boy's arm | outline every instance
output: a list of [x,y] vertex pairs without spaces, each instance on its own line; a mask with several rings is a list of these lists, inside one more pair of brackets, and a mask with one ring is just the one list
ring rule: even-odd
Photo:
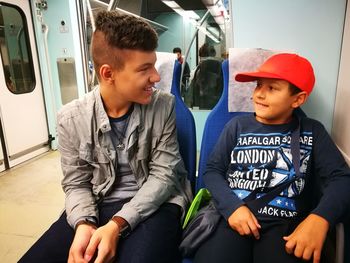
[[227,220],[236,209],[245,203],[235,195],[230,188],[227,181],[226,176],[230,163],[231,157],[231,153],[233,149],[236,144],[236,122],[234,119],[227,124],[226,124],[219,138],[208,159],[205,171],[203,178],[206,186],[212,195],[215,202],[215,206],[226,220]]
[[97,224],[97,209],[95,199],[92,193],[92,186],[90,182],[92,177],[92,167],[85,161],[79,157],[79,150],[77,146],[77,143],[74,138],[76,138],[76,134],[73,129],[74,126],[70,121],[65,119],[58,113],[58,123],[57,127],[58,137],[58,146],[61,156],[61,164],[63,173],[62,186],[65,193],[65,205],[67,216],[67,220],[73,229],[76,229],[77,223],[83,220],[87,220],[93,223]]
[[85,251],[97,227],[97,210],[91,187],[92,187],[90,181],[92,177],[92,167],[85,161],[80,158],[76,138],[77,134],[74,130],[75,125],[71,124],[71,119],[66,119],[60,114],[58,114],[58,123],[57,127],[58,137],[58,146],[61,156],[61,163],[63,174],[62,186],[66,196],[65,203],[66,207],[67,220],[70,225],[75,231],[74,239],[70,248],[68,258],[68,262],[77,262],[83,261]]
[[[318,204],[308,217],[299,224],[292,234],[284,238],[286,241],[286,251],[289,253],[294,253],[295,256],[305,259],[309,259],[313,256],[313,262],[316,263],[320,262],[321,250],[329,228],[338,222],[349,212],[350,202],[350,170],[343,157],[322,125],[317,122],[314,129],[313,154],[312,152],[314,169],[312,172],[321,182],[321,188],[322,195]],[[318,185],[313,182],[314,186]]]
[[342,220],[349,212],[350,206],[350,170],[342,155],[321,123],[316,123],[316,130],[318,131],[314,137],[313,148],[313,164],[314,168],[313,173],[321,183],[321,189],[316,189],[321,192],[321,197],[316,207],[310,212],[322,217],[328,221],[331,227]]
[[260,236],[259,231],[261,227],[258,222],[258,221],[254,215],[241,199],[234,194],[228,185],[226,174],[230,165],[231,153],[236,143],[237,134],[236,133],[236,122],[233,118],[225,127],[208,160],[205,173],[203,178],[206,186],[211,193],[215,202],[215,206],[227,221],[231,228],[238,232],[241,235],[252,235],[258,240]]

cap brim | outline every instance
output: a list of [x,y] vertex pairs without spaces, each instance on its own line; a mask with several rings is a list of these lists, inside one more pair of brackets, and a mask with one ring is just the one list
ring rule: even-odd
[[239,82],[249,82],[257,80],[259,78],[266,78],[281,79],[281,77],[275,74],[270,73],[266,72],[247,72],[243,73],[239,73],[235,76],[235,80]]

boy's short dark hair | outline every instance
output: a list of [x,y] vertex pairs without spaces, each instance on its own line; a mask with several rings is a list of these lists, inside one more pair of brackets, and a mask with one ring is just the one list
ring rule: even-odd
[[289,90],[291,95],[295,95],[301,92],[302,92],[302,90],[293,84],[291,83],[289,83]]
[[176,47],[174,48],[173,49],[173,53],[181,53],[182,52],[181,49],[182,48]]
[[157,48],[158,42],[158,37],[156,31],[143,19],[131,15],[121,14],[116,11],[102,11],[97,14],[95,22],[96,28],[93,34],[91,49],[92,57],[98,78],[99,76],[99,70],[102,64],[108,64],[116,68],[123,68],[124,64],[123,58],[117,52],[121,50],[130,50],[153,51]]

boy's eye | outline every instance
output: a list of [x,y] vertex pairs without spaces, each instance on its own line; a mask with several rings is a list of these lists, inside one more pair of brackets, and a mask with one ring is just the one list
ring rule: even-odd
[[150,64],[144,64],[144,65],[138,68],[137,71],[140,72],[145,72],[151,69],[152,67],[152,65]]

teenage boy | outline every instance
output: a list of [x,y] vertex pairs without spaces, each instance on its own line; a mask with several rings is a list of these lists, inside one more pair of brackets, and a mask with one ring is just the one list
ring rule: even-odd
[[[305,102],[313,89],[315,80],[313,69],[308,60],[295,54],[282,53],[272,56],[255,72],[240,73],[235,76],[236,80],[242,82],[257,81],[253,96],[255,113],[233,118],[225,127],[209,159],[204,177],[206,187],[210,190],[217,208],[222,217],[215,232],[197,251],[194,262],[229,262],[250,263],[254,262],[287,263],[301,262],[312,259],[314,263],[320,262],[321,250],[329,228],[344,218],[350,207],[350,170],[341,154],[322,125],[318,121],[305,117],[296,116],[293,112]],[[293,164],[293,157],[300,163],[300,177],[277,193],[272,200],[260,205],[257,209],[251,209],[248,199],[251,192],[258,188],[257,198],[261,198],[280,185],[293,179],[296,175]],[[291,134],[298,129],[296,144],[299,149],[295,155],[291,145]]]
[[19,262],[111,262],[115,260],[119,263],[172,262],[178,259],[178,245],[181,234],[181,217],[189,200],[189,186],[183,164],[179,152],[175,124],[174,99],[172,95],[153,89],[154,84],[161,79],[155,68],[157,40],[157,33],[142,19],[127,15],[120,15],[116,12],[103,11],[98,14],[91,48],[94,65],[99,81],[99,86],[82,98],[64,106],[58,115],[58,133],[63,175],[62,185],[66,196],[66,210],[59,219],[27,253]]

